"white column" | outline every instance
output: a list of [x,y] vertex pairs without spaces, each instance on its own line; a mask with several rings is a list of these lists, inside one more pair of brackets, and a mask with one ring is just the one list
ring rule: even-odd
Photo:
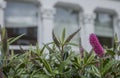
[[42,18],[41,10],[41,6],[39,4],[38,11],[38,22],[37,35],[37,40],[39,47],[42,47],[43,35],[43,31],[42,20],[41,16]]
[[[0,0],[0,33],[1,31],[1,29],[4,25],[4,9],[6,6],[6,2],[2,0]],[[0,42],[1,40],[1,33],[0,34]]]
[[80,35],[80,45],[79,50],[82,46],[85,50],[85,41],[84,43],[85,35],[85,27],[83,23],[83,12],[80,12],[79,15],[79,23],[80,33],[79,31]]
[[117,13],[117,15],[114,15],[114,25],[113,23],[114,29],[114,33],[116,33],[118,37],[118,38],[120,42],[120,12],[119,14],[120,10],[118,10]]
[[0,0],[0,24],[2,28],[4,25],[4,9],[6,6],[6,2],[2,0]]
[[[1,29],[4,25],[4,9],[6,6],[6,2],[2,0],[0,0],[0,33],[1,31]],[[0,34],[0,42],[1,40],[1,33]],[[0,54],[1,56],[1,51]]]
[[116,32],[119,40],[120,42],[120,19],[119,17],[116,21],[117,23],[116,28]]
[[50,8],[46,7],[48,8],[42,7],[41,10],[42,17],[42,21],[43,31],[42,29],[43,33],[43,43],[47,43],[52,41],[52,32],[54,25],[54,20],[55,8]]
[[84,13],[83,15],[83,19],[84,31],[83,30],[84,34],[84,37],[81,39],[83,44],[83,47],[89,52],[92,48],[89,42],[89,35],[92,33],[94,33],[94,24],[95,14],[93,13]]

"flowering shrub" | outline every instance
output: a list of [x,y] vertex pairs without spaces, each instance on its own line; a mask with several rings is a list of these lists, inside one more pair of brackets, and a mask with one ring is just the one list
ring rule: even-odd
[[[75,45],[70,42],[73,37],[81,30],[79,29],[75,32],[66,38],[65,37],[65,29],[63,30],[61,39],[59,39],[55,36],[54,32],[52,33],[53,37],[53,42],[46,44],[40,49],[37,44],[35,49],[30,48],[28,51],[24,51],[21,47],[21,52],[24,54],[14,54],[14,51],[11,51],[11,53],[8,52],[8,49],[9,45],[21,37],[22,35],[15,38],[13,38],[7,39],[7,35],[5,29],[3,29],[2,32],[2,40],[0,43],[1,54],[0,61],[0,78],[120,78],[120,60],[116,59],[115,57],[120,55],[120,48],[119,43],[116,36],[115,37],[114,44],[113,48],[109,49],[103,49],[96,36],[93,34],[90,35],[90,44],[92,45],[93,49],[94,50],[90,52],[86,52],[81,46],[80,49],[81,50],[80,54],[76,54],[75,51],[73,51],[71,47]],[[46,48],[50,54],[45,54]],[[47,56],[48,58],[45,57]]]

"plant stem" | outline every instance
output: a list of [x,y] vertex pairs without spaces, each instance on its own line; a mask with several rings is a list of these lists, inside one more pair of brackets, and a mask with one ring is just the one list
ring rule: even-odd
[[64,51],[64,46],[62,44],[61,50],[61,54],[62,62],[64,59],[63,60]]

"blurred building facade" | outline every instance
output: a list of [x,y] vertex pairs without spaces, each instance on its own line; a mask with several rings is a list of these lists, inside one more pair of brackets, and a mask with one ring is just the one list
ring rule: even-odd
[[20,50],[19,45],[22,45],[23,49],[26,50],[28,49],[30,44],[35,45],[37,41],[39,46],[42,46],[43,43],[47,43],[52,41],[52,32],[53,28],[57,37],[60,37],[63,29],[65,28],[66,30],[66,36],[67,36],[74,32],[79,28],[81,28],[81,30],[75,37],[72,41],[73,43],[80,44],[88,51],[90,51],[91,47],[89,43],[89,34],[94,33],[97,35],[102,45],[107,45],[105,46],[111,47],[113,44],[113,38],[115,33],[117,33],[119,40],[120,38],[120,2],[116,0],[0,0],[0,22],[1,26],[6,28],[8,33],[9,38],[10,37],[14,37],[24,33],[26,34],[20,39],[16,42],[11,45],[10,49]]

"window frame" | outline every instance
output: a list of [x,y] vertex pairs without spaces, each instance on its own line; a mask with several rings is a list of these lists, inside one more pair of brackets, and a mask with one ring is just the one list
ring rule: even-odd
[[[95,11],[96,16],[95,21],[94,27],[95,25],[94,29],[95,31],[96,24],[96,19],[98,19],[97,15],[98,17],[98,13],[107,14],[109,14],[111,16],[112,20],[112,27],[113,33],[112,31],[113,35],[111,38],[112,40],[111,43],[112,45],[108,48],[111,48],[114,44],[114,39],[115,27],[114,23],[116,22],[114,22],[115,18],[115,13],[113,13],[102,11],[97,11],[99,12]],[[110,37],[103,36],[99,35],[96,34],[97,37],[103,37],[110,38]],[[96,33],[97,32],[95,32],[95,33]],[[103,44],[102,43],[102,45],[103,45]],[[105,46],[106,46],[106,45],[105,44]]]
[[[58,9],[56,8],[61,8],[67,10],[65,9],[78,12],[76,20],[78,21],[76,21],[77,23],[77,29],[79,29],[80,28],[82,24],[81,20],[82,16],[81,18],[82,12],[82,10],[78,9],[77,9],[73,7],[72,8],[63,6],[57,6],[57,4],[55,8]],[[79,43],[78,41],[78,46],[73,46],[73,50],[77,52],[79,52],[79,48],[81,45],[81,33],[79,31],[78,35],[78,39]],[[55,18],[54,20],[54,25],[55,23]],[[60,33],[60,35],[59,38],[61,35]],[[56,13],[57,13],[57,12],[56,11]],[[54,26],[55,28],[55,25]],[[66,25],[66,27],[67,27],[67,26]],[[72,33],[71,32],[71,34],[72,34]],[[67,36],[66,35],[66,37],[67,37]]]
[[[38,19],[42,16],[38,14],[41,14],[39,13],[40,3],[39,5],[37,0],[37,2],[35,1],[29,1],[19,0],[21,1],[17,0],[19,1],[13,0],[6,0],[6,2],[14,2],[18,3],[16,2],[20,3],[18,2],[23,3],[30,3],[36,5],[37,9],[37,19],[36,17],[37,21],[37,26],[31,26],[33,27],[37,27],[37,32],[36,36],[37,34],[36,40],[37,39],[36,43],[40,43],[42,42],[38,42],[38,40],[40,36],[41,35],[37,35],[40,34],[38,32],[38,26],[40,26],[39,24],[39,20],[40,21],[42,20]],[[36,47],[36,45],[31,46],[29,45],[10,45],[9,48],[11,50],[20,50],[22,48],[24,50],[29,50],[27,49],[31,48],[35,49]],[[5,25],[5,21],[4,19],[4,23]],[[5,18],[5,15],[4,16]],[[5,27],[6,29],[6,26]],[[13,28],[14,28],[14,27],[13,26]]]

